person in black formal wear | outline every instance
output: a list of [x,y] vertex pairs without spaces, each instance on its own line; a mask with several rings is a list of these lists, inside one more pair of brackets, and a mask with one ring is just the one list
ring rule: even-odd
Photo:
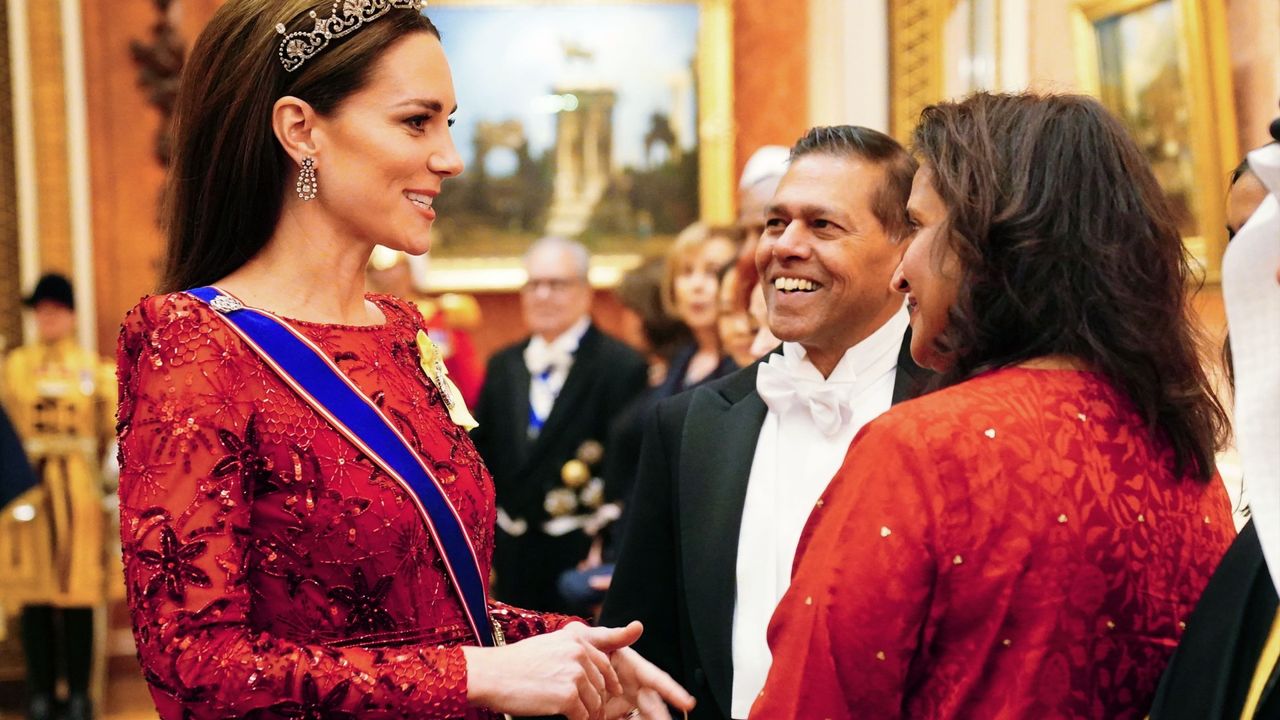
[[[623,409],[611,428],[609,445],[611,457],[605,467],[604,479],[608,499],[624,509],[635,478],[645,416],[657,402],[732,373],[740,367],[725,352],[718,329],[721,269],[735,259],[742,232],[736,227],[715,227],[696,221],[680,232],[667,252],[658,289],[659,303],[667,315],[677,320],[687,331],[689,340],[673,350],[671,357],[660,368],[664,375],[658,380],[651,364],[649,378],[653,387],[648,388]],[[569,572],[562,580],[561,593],[576,599],[579,611],[589,613],[598,610],[608,585],[617,542],[610,542],[607,548],[597,542],[582,570]],[[616,539],[624,522],[620,522],[611,529],[609,540]],[[582,588],[582,573],[589,575],[588,588]]]
[[559,238],[545,238],[535,243],[525,256],[527,280],[520,293],[522,311],[532,337],[500,351],[490,360],[475,415],[479,425],[471,436],[494,477],[499,516],[494,557],[495,597],[520,607],[555,612],[572,611],[556,588],[557,577],[586,558],[593,534],[609,520],[599,512],[604,505],[604,487],[598,476],[603,460],[608,429],[614,416],[646,386],[646,363],[641,355],[597,329],[590,320],[592,290],[588,281],[589,256],[582,244]]
[[[1267,565],[1255,517],[1246,524],[1221,561],[1187,623],[1187,629],[1162,678],[1150,715],[1150,720],[1280,720],[1280,605],[1274,573]],[[1232,173],[1228,201],[1227,232],[1233,239],[1268,196],[1268,189],[1246,159]],[[1280,261],[1257,269],[1260,278],[1251,278],[1260,293],[1276,294],[1280,285]],[[1274,502],[1275,485],[1267,485],[1265,477],[1251,494],[1261,502]],[[1272,222],[1255,231],[1269,236],[1251,240],[1275,243],[1280,232],[1280,223]],[[1224,292],[1243,279],[1224,266],[1223,278]],[[1274,142],[1266,148],[1272,164],[1280,162],[1280,150]],[[1229,377],[1235,382],[1232,353],[1225,353]],[[1272,123],[1272,135],[1280,143],[1280,119]],[[1244,335],[1249,329],[1229,328],[1233,334]],[[1245,336],[1232,339],[1233,352],[1238,344]],[[1272,406],[1271,413],[1280,412],[1280,407]],[[1273,363],[1275,358],[1265,358],[1262,362]]]
[[36,485],[36,477],[31,467],[20,439],[4,408],[0,406],[0,509],[4,508],[8,503]]
[[767,303],[769,328],[783,341],[780,351],[735,373],[660,403],[647,424],[638,476],[620,556],[601,620],[640,619],[645,626],[643,654],[681,680],[699,701],[690,718],[745,718],[771,666],[765,631],[773,609],[788,586],[792,558],[808,513],[839,465],[860,426],[920,389],[924,373],[910,361],[907,310],[888,282],[901,258],[907,226],[905,206],[917,164],[896,141],[877,131],[852,126],[811,129],[792,149],[789,167],[767,209],[765,229],[755,255]]

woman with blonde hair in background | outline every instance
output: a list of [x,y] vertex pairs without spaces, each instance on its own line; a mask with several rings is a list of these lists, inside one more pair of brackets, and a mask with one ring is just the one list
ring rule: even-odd
[[735,228],[713,227],[698,221],[682,230],[667,253],[663,285],[663,301],[668,313],[684,322],[692,334],[693,342],[674,355],[665,382],[658,389],[655,400],[673,395],[736,370],[738,366],[723,351],[718,330],[720,270],[737,256],[741,232]]

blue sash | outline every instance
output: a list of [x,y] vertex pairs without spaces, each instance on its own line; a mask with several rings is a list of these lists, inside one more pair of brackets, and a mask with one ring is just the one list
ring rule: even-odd
[[320,348],[271,313],[245,306],[238,300],[212,286],[185,291],[215,309],[233,331],[309,405],[407,491],[439,549],[451,581],[461,599],[465,615],[480,645],[491,646],[504,643],[500,628],[493,624],[488,611],[486,585],[476,554],[461,519],[434,476],[398,430],[328,357]]

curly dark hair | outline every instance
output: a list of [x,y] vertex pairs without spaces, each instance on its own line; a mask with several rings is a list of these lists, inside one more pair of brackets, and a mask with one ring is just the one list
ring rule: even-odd
[[944,341],[954,354],[954,364],[940,380],[949,385],[984,371],[1050,355],[1068,355],[1103,373],[1132,399],[1150,428],[1166,437],[1174,452],[1177,471],[1208,481],[1215,471],[1214,454],[1227,437],[1228,419],[1201,363],[1202,337],[1190,314],[1186,295],[1196,276],[1173,219],[1174,215],[1146,160],[1122,124],[1097,101],[1086,96],[978,93],[958,102],[945,102],[925,108],[913,136],[913,149],[921,164],[931,168],[934,186],[948,209],[946,236],[961,265],[960,285]]

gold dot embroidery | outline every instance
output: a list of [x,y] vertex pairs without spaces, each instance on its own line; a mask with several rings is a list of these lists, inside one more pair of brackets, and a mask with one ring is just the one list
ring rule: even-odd
[[988,438],[993,439],[996,437],[996,430],[993,428],[988,428],[984,433]]
[[887,526],[883,526],[880,530],[880,536],[883,538],[890,536],[892,531]]
[[1107,628],[1110,629],[1115,629],[1116,625],[1114,621],[1108,620],[1106,624]]
[[1077,417],[1081,422],[1086,421],[1086,415],[1082,413],[1078,413]]
[[886,659],[886,654],[882,651],[878,651],[876,654],[876,658],[881,661],[887,660]]
[[957,566],[961,565],[963,563],[963,559],[961,555],[956,555],[953,559],[953,564]]
[[1137,518],[1138,522],[1143,523],[1145,523],[1145,515],[1143,514],[1139,514]]
[[813,601],[811,596],[807,596],[804,601],[806,605],[812,605]]
[[1060,523],[1064,523],[1068,522],[1068,518],[1066,514],[1060,514],[1058,517],[1058,522]]
[[1007,639],[1002,640],[1002,645],[1006,647],[1010,647],[1012,643],[1011,639],[1005,638]]

